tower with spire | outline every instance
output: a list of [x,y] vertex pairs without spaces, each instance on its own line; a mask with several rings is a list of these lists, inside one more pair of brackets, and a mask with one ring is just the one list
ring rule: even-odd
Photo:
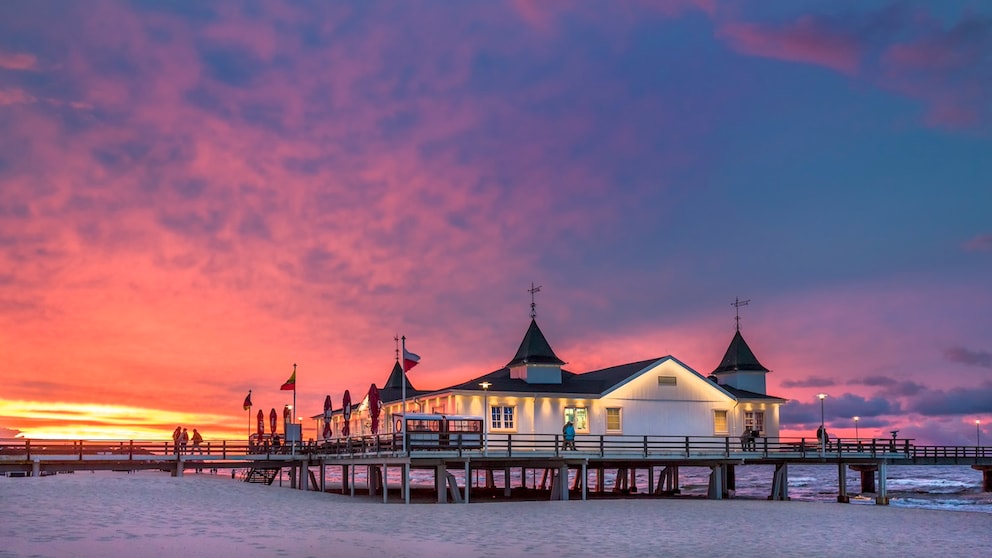
[[732,304],[736,309],[736,329],[735,334],[721,362],[711,375],[719,384],[758,394],[766,394],[766,374],[770,371],[760,363],[742,336],[740,329],[740,307],[747,305],[751,301],[737,298]]
[[562,384],[562,379],[561,365],[566,364],[555,354],[543,333],[536,322],[536,309],[535,294],[540,291],[541,286],[535,286],[533,282],[529,291],[532,297],[530,317],[531,321],[528,329],[514,357],[507,365],[509,369],[511,379],[520,379],[530,384]]

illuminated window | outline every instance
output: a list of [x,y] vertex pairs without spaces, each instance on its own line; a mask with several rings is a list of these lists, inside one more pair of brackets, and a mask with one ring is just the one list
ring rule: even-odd
[[621,408],[606,408],[606,428],[607,432],[618,432],[622,431],[621,414]]
[[515,410],[515,406],[491,406],[490,410],[491,412],[491,430],[513,430],[515,427],[514,418]]
[[764,431],[764,411],[744,411],[744,424],[745,428],[749,428],[753,431],[760,433]]
[[576,432],[582,432],[586,433],[589,431],[588,418],[588,409],[584,407],[565,407],[564,412],[564,422],[568,422],[571,421]]
[[725,410],[714,410],[714,429],[715,433],[720,434],[724,434],[728,433],[728,423],[727,418],[728,412]]

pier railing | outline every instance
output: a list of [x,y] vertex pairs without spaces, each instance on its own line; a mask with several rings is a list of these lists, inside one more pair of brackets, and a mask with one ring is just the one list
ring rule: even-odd
[[411,439],[403,440],[400,434],[387,433],[373,436],[357,436],[317,442],[275,445],[226,440],[204,442],[198,446],[177,444],[170,440],[61,440],[16,438],[0,439],[0,461],[43,459],[48,460],[161,460],[165,459],[204,460],[284,459],[288,456],[305,455],[325,457],[445,455],[503,457],[548,455],[552,456],[671,458],[686,459],[701,458],[783,459],[836,458],[971,458],[992,457],[992,448],[960,446],[915,446],[910,439],[832,439],[823,444],[815,438],[761,437],[743,440],[734,436],[579,435],[567,447],[562,434],[520,434],[490,433],[484,438],[476,434],[451,434],[427,444]]

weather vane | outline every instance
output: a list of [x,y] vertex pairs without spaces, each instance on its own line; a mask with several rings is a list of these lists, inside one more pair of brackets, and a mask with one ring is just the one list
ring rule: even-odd
[[532,297],[531,306],[530,317],[535,320],[536,317],[536,307],[535,294],[541,290],[541,286],[535,286],[532,281],[531,288],[527,290],[531,293],[531,299]]
[[740,329],[740,307],[748,305],[750,301],[749,299],[743,301],[736,297],[735,298],[735,302],[730,304],[735,307],[735,315],[736,329],[739,333]]

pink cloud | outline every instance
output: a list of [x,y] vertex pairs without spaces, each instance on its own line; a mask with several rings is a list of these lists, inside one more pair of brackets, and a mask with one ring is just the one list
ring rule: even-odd
[[992,252],[992,233],[978,235],[968,240],[964,245],[964,249],[968,251],[973,251]]
[[36,69],[37,63],[37,59],[34,55],[27,53],[15,53],[0,51],[0,68],[11,70],[31,70]]
[[864,48],[858,38],[812,16],[802,16],[792,23],[781,26],[747,23],[725,23],[718,28],[716,35],[726,41],[736,50],[744,54],[794,62],[806,63],[826,67],[847,75],[853,75],[858,73]]
[[923,101],[927,106],[925,121],[931,126],[949,128],[972,128],[989,121],[992,116],[988,100],[992,93],[992,20],[966,14],[958,23],[946,29],[934,22],[915,30],[910,37],[887,47],[879,58],[881,73],[877,83],[882,88]]
[[35,103],[38,99],[22,89],[18,88],[10,88],[6,89],[0,89],[0,106],[5,106],[9,105]]

